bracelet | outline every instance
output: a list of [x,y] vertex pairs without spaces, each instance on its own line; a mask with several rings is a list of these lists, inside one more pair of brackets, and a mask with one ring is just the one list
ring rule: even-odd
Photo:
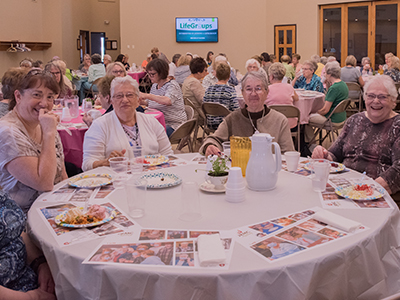
[[47,262],[47,261],[44,255],[42,255],[38,257],[31,262],[30,266],[33,271],[37,274],[39,266],[42,264]]

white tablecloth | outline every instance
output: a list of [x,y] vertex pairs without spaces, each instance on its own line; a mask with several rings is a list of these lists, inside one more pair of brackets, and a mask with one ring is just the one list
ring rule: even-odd
[[300,111],[300,124],[308,124],[309,120],[309,116],[311,113],[315,113],[319,110],[324,106],[325,98],[325,94],[317,92],[313,92],[318,95],[314,97],[310,97],[308,96],[306,97],[302,95],[301,91],[297,91],[297,92],[299,96],[299,100],[294,102],[294,106],[296,106]]
[[[396,250],[399,244],[398,230],[400,213],[398,209],[340,209],[333,212],[357,221],[370,228],[349,238],[343,238],[328,244],[313,248],[274,262],[269,262],[261,258],[239,244],[235,244],[230,270],[189,269],[157,266],[141,267],[133,265],[103,265],[81,264],[84,259],[101,243],[101,239],[60,248],[35,208],[49,206],[49,202],[43,202],[47,194],[43,194],[34,204],[28,215],[30,231],[42,247],[51,268],[56,284],[57,299],[209,299],[378,299],[396,292],[400,286],[400,258]],[[180,211],[180,186],[159,190],[149,190],[145,217],[136,221],[144,228],[165,228],[209,230],[222,229],[231,229],[321,205],[317,193],[313,192],[310,180],[304,177],[280,171],[276,189],[268,192],[257,192],[246,190],[247,201],[236,204],[226,202],[224,194],[209,194],[201,192],[202,218],[195,222],[185,222],[178,219]],[[162,170],[177,174],[185,180],[204,182],[204,172],[194,172],[202,165],[186,165]],[[111,194],[111,198],[122,210],[127,208],[123,190],[119,190]],[[194,154],[185,154],[180,157],[191,158]],[[354,177],[355,172],[341,175]],[[107,168],[99,168],[96,172],[107,171]]]

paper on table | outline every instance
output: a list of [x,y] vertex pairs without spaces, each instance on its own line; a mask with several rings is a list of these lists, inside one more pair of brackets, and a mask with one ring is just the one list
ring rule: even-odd
[[225,263],[226,259],[226,255],[223,247],[221,243],[220,236],[219,234],[214,234],[210,235],[200,235],[198,238],[198,249],[200,266],[202,267],[213,266]]
[[347,232],[353,232],[358,229],[361,225],[361,224],[355,221],[349,219],[328,211],[326,210],[321,210],[314,214],[313,218],[318,221],[326,223],[331,226],[338,228]]

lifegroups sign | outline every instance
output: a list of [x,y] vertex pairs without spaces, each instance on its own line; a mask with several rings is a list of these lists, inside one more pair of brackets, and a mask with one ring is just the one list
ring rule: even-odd
[[176,18],[176,42],[218,42],[218,18],[214,17],[210,18]]

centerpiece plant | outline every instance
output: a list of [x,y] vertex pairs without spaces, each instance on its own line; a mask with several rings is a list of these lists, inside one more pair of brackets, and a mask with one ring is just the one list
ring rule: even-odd
[[209,172],[208,175],[211,176],[219,177],[223,176],[227,176],[228,174],[229,166],[228,168],[227,163],[230,159],[229,156],[223,155],[219,156],[214,156],[210,158],[210,160],[212,164],[212,168]]

